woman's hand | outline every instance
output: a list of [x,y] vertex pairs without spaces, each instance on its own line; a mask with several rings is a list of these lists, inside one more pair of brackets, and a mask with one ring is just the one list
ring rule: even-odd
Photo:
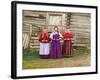
[[69,37],[67,40],[71,40]]
[[42,42],[47,42],[49,40],[42,40]]
[[53,39],[51,40],[55,40],[57,39]]
[[61,39],[56,39],[59,40]]
[[68,40],[66,38],[63,40]]

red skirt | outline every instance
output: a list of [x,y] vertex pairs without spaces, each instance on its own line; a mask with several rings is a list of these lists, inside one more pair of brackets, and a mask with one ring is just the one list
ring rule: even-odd
[[64,56],[73,56],[74,52],[72,44],[72,41],[70,40],[64,40],[64,42],[62,46],[62,52]]

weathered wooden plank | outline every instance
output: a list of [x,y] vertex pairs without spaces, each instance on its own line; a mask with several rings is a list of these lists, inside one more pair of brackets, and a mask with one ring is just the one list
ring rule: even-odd
[[24,34],[29,34],[29,31],[22,31],[22,34],[26,33]]
[[73,27],[75,28],[71,28],[71,30],[74,30],[81,31],[79,30],[84,31],[90,31],[90,29],[88,28],[77,28]]
[[86,26],[80,25],[70,25],[71,29],[76,28],[86,29],[90,29],[90,26]]
[[27,21],[28,20],[24,21],[24,23],[31,24],[31,23],[34,24],[45,24],[47,23],[43,21],[39,21],[29,20]]
[[37,35],[37,37],[31,36],[31,39],[38,40],[39,39]]
[[90,35],[89,37],[85,36],[87,37],[83,36],[75,36],[76,40],[79,39],[83,39],[83,40],[87,39],[85,40],[90,39]]
[[90,36],[83,36],[79,35],[81,36],[76,36],[76,39],[87,39],[85,40],[90,39]]
[[30,40],[30,42],[35,43],[39,43],[39,41],[37,40]]
[[39,42],[37,43],[30,43],[30,45],[37,45],[37,46],[41,44]]
[[31,31],[29,29],[23,28],[23,31]]
[[76,19],[78,20],[74,19],[69,20],[72,22],[74,22],[84,24],[91,24],[91,21],[89,20],[82,20]]
[[71,15],[76,16],[81,16],[90,17],[92,15],[89,13],[71,13]]
[[79,34],[85,34],[90,35],[90,32],[81,31],[75,30],[71,30],[71,31],[74,35]]
[[80,20],[86,19],[90,20],[90,17],[77,15],[73,15],[72,14],[71,19],[75,18],[73,19],[82,19]]
[[31,20],[42,21],[46,21],[46,19],[44,18],[36,18],[28,17],[24,17],[23,20]]
[[87,44],[73,44],[73,46],[87,46]]
[[45,16],[46,14],[46,12],[33,11],[26,10],[22,13],[25,13],[22,15],[26,16],[24,15],[36,15],[37,17],[37,13],[39,15],[40,14]]
[[22,44],[24,49],[28,48],[29,42],[30,39],[29,34],[24,33],[22,36]]
[[42,22],[46,22],[46,19],[42,19],[36,18],[25,18],[22,20],[27,21],[37,21]]
[[76,32],[74,31],[79,32],[85,32],[83,33],[88,32],[89,34],[90,30],[86,30],[80,29],[71,29],[72,32]]
[[75,39],[76,37],[76,41],[80,39],[80,40],[84,39],[82,40],[87,40],[91,38],[87,36],[81,36],[77,37],[76,35]]
[[30,48],[39,48],[39,46],[30,46]]
[[25,24],[31,24],[35,26],[35,24],[39,24],[42,25],[46,24],[46,22],[42,22],[34,21],[24,21]]
[[69,24],[74,25],[80,25],[87,26],[91,26],[91,24],[89,23],[85,24],[87,23],[83,23],[83,24],[79,22],[72,22]]
[[91,42],[87,40],[83,41],[79,40],[80,41],[76,40],[78,41],[72,41],[73,43],[82,44],[86,44]]
[[90,36],[90,32],[84,33],[86,32],[75,31],[76,32],[72,31],[73,34],[89,34]]

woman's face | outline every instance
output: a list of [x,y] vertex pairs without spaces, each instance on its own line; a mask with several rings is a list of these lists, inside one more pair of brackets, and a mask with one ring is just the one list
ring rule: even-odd
[[46,33],[47,31],[47,29],[43,29],[43,32]]
[[54,28],[54,31],[57,32],[58,32],[58,28]]
[[67,28],[67,32],[70,32],[69,28],[68,30]]
[[64,32],[67,32],[67,30],[68,29],[64,28]]

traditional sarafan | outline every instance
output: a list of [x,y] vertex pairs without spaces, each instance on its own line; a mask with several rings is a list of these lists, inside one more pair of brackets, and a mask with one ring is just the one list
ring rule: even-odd
[[74,35],[71,33],[69,29],[67,29],[67,31],[62,34],[63,36],[64,41],[63,44],[62,48],[62,52],[64,56],[69,56],[67,57],[73,56],[74,53],[72,43],[72,39]]
[[50,53],[50,58],[55,58],[53,59],[60,58],[62,57],[61,49],[61,45],[60,41],[62,38],[62,34],[58,31],[58,27],[54,27],[54,33],[53,31],[50,35],[51,40]]

